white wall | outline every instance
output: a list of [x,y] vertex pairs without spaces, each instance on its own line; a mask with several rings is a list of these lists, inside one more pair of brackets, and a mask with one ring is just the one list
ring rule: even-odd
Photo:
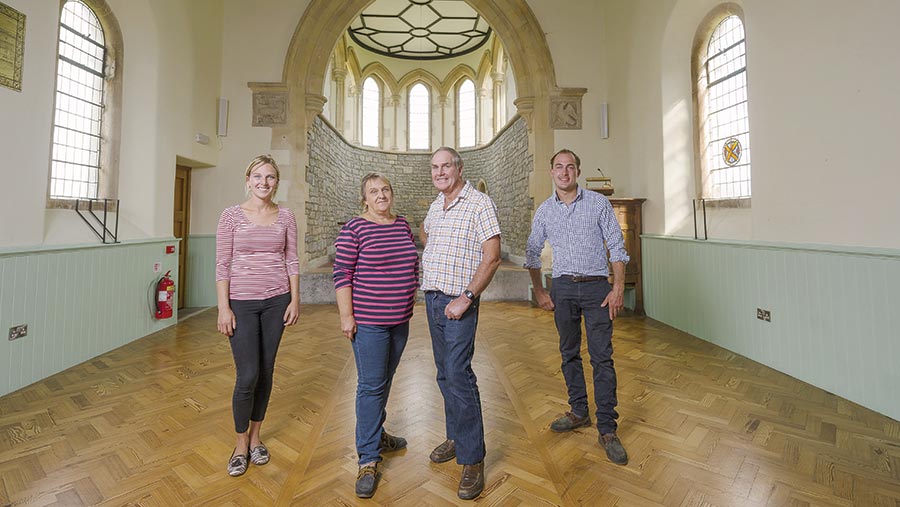
[[[719,237],[767,241],[900,248],[900,236],[892,232],[900,212],[900,202],[894,197],[900,178],[889,149],[896,141],[896,119],[900,113],[900,101],[895,84],[900,78],[900,66],[884,64],[884,51],[898,46],[895,21],[900,18],[900,3],[882,0],[855,2],[801,0],[787,3],[770,0],[744,3],[747,56],[753,180],[752,208],[711,215]],[[692,234],[689,198],[681,191],[683,182],[693,185],[692,139],[687,139],[691,110],[689,54],[691,42],[700,21],[716,3],[711,1],[681,0],[672,11],[662,46],[661,103],[662,131],[665,146],[664,171],[648,165],[647,180],[665,182],[665,188],[653,188],[651,202],[665,204],[652,208],[644,229],[650,232],[683,235]],[[816,22],[807,22],[812,12]]]
[[[174,170],[176,155],[204,164],[216,164],[218,153],[216,145],[203,146],[193,142],[194,133],[202,132],[215,139],[216,101],[219,91],[221,59],[221,11],[214,0],[108,0],[108,4],[119,23],[124,40],[123,91],[119,187],[122,211],[120,230],[123,239],[172,236]],[[7,159],[0,171],[11,181],[15,181],[17,191],[8,193],[0,211],[17,220],[3,220],[0,232],[0,247],[69,243],[89,243],[98,241],[72,211],[46,210],[46,197],[49,168],[53,98],[54,94],[59,5],[57,0],[11,2],[11,6],[26,13],[26,53],[22,93],[0,88],[0,104],[5,120],[0,128],[0,149]]]
[[[627,76],[615,73],[615,65],[622,50],[623,28],[615,26],[610,20],[622,21],[608,11],[616,8],[615,2],[600,4],[591,0],[574,0],[563,2],[540,0],[529,0],[529,4],[543,28],[551,53],[558,87],[588,88],[582,99],[582,130],[555,130],[556,149],[568,148],[579,154],[582,162],[581,183],[586,177],[600,176],[599,168],[613,180],[617,196],[637,196],[631,182],[632,167],[623,156],[623,148],[628,138],[628,118],[625,113],[627,106],[623,95],[616,85],[627,81]],[[609,103],[610,119],[610,139],[600,139],[600,105],[603,101]],[[536,160],[538,170],[546,169],[549,180],[549,160]]]
[[0,166],[0,175],[10,185],[0,201],[0,214],[4,217],[0,222],[0,247],[39,244],[42,240],[44,225],[44,211],[49,173],[50,141],[55,75],[55,62],[59,6],[57,1],[4,0],[4,3],[26,15],[25,46],[21,92],[0,86],[0,108],[3,120],[0,124],[0,151],[3,155],[3,162]]
[[[252,93],[247,84],[251,82],[281,82],[286,51],[296,28],[308,4],[307,0],[272,0],[249,2],[241,0],[224,0],[223,21],[221,84],[221,95],[230,99],[229,133],[223,140],[217,167],[192,171],[193,199],[191,234],[214,234],[219,215],[225,207],[236,204],[244,199],[244,171],[248,162],[258,154],[271,153],[283,168],[280,192],[289,187],[289,181],[293,176],[287,149],[272,146],[272,129],[265,127],[252,127]],[[289,107],[305,107],[292,103]]]
[[[896,199],[900,180],[896,154],[900,96],[897,92],[900,70],[896,57],[898,42],[897,21],[900,17],[900,2],[889,0],[870,0],[853,2],[805,0],[783,1],[750,2],[745,6],[747,25],[753,28],[747,38],[752,100],[750,107],[754,161],[753,234],[756,239],[900,248],[896,224],[900,214],[900,199]],[[816,22],[808,22],[812,12]]]

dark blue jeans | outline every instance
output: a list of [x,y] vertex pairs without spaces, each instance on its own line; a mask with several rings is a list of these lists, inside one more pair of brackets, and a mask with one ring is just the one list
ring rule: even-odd
[[262,300],[230,300],[230,305],[236,320],[236,326],[230,339],[230,343],[236,367],[236,378],[232,404],[236,433],[243,433],[249,430],[249,421],[262,421],[265,416],[272,388],[275,359],[284,329],[284,315],[291,298],[289,293]]
[[390,391],[393,377],[407,342],[409,331],[409,322],[392,326],[370,325],[359,324],[352,345],[356,362],[358,378],[356,401],[356,446],[359,458],[359,464],[364,464],[381,461],[380,450],[380,441],[386,416],[385,409]]
[[450,296],[438,291],[430,291],[425,294],[426,308],[437,374],[437,381],[444,400],[446,432],[447,438],[455,441],[457,464],[476,464],[482,462],[485,456],[484,431],[481,404],[476,375],[471,367],[474,352],[475,336],[478,318],[479,302],[477,297],[459,320],[449,320],[444,313],[445,308],[454,297]]
[[596,407],[597,428],[601,434],[615,432],[617,428],[616,395],[617,383],[613,360],[612,333],[613,329],[608,307],[600,307],[603,301],[611,290],[610,284],[606,280],[583,282],[573,282],[564,278],[554,278],[551,287],[551,297],[555,306],[554,316],[560,339],[561,367],[567,386],[571,411],[578,416],[586,416],[589,412],[581,349],[581,320],[583,315],[591,364],[593,371],[594,393]]

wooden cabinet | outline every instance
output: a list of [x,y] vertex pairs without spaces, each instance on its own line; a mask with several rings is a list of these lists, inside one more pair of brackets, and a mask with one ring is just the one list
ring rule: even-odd
[[614,198],[610,197],[609,200],[616,214],[617,219],[623,232],[625,248],[630,258],[630,262],[626,265],[625,280],[626,286],[633,286],[635,291],[635,314],[644,315],[641,264],[641,245],[640,236],[642,232],[642,204],[647,199],[639,198]]

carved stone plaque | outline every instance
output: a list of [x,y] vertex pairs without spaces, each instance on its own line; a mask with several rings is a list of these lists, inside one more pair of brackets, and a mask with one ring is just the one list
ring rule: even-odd
[[578,96],[559,96],[551,98],[551,111],[550,118],[551,128],[556,129],[582,129],[582,106],[581,95]]
[[267,91],[261,92],[253,91],[253,100],[252,125],[268,127],[287,124],[288,112],[288,95],[286,91]]

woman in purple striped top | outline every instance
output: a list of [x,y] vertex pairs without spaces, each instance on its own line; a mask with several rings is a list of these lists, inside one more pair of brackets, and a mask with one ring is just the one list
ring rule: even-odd
[[351,342],[357,366],[358,380],[356,403],[356,445],[359,458],[359,469],[356,485],[356,495],[366,499],[373,495],[380,475],[376,464],[382,460],[380,453],[406,448],[406,439],[388,434],[383,427],[386,417],[385,409],[393,377],[406,344],[418,285],[418,255],[410,226],[404,217],[392,214],[393,192],[390,182],[381,175],[369,173],[361,181],[361,200],[365,211],[344,225],[335,243],[336,252],[333,273],[342,331]]
[[269,451],[260,439],[260,431],[272,389],[275,358],[284,328],[297,323],[299,312],[299,264],[297,252],[297,227],[294,215],[290,209],[280,207],[273,201],[280,178],[277,165],[270,155],[261,155],[251,161],[245,172],[248,200],[224,210],[218,224],[216,238],[216,283],[218,307],[217,329],[229,338],[236,368],[236,378],[232,401],[233,416],[237,437],[236,446],[226,468],[230,476],[239,476],[246,472],[249,463],[264,465],[269,461]]

